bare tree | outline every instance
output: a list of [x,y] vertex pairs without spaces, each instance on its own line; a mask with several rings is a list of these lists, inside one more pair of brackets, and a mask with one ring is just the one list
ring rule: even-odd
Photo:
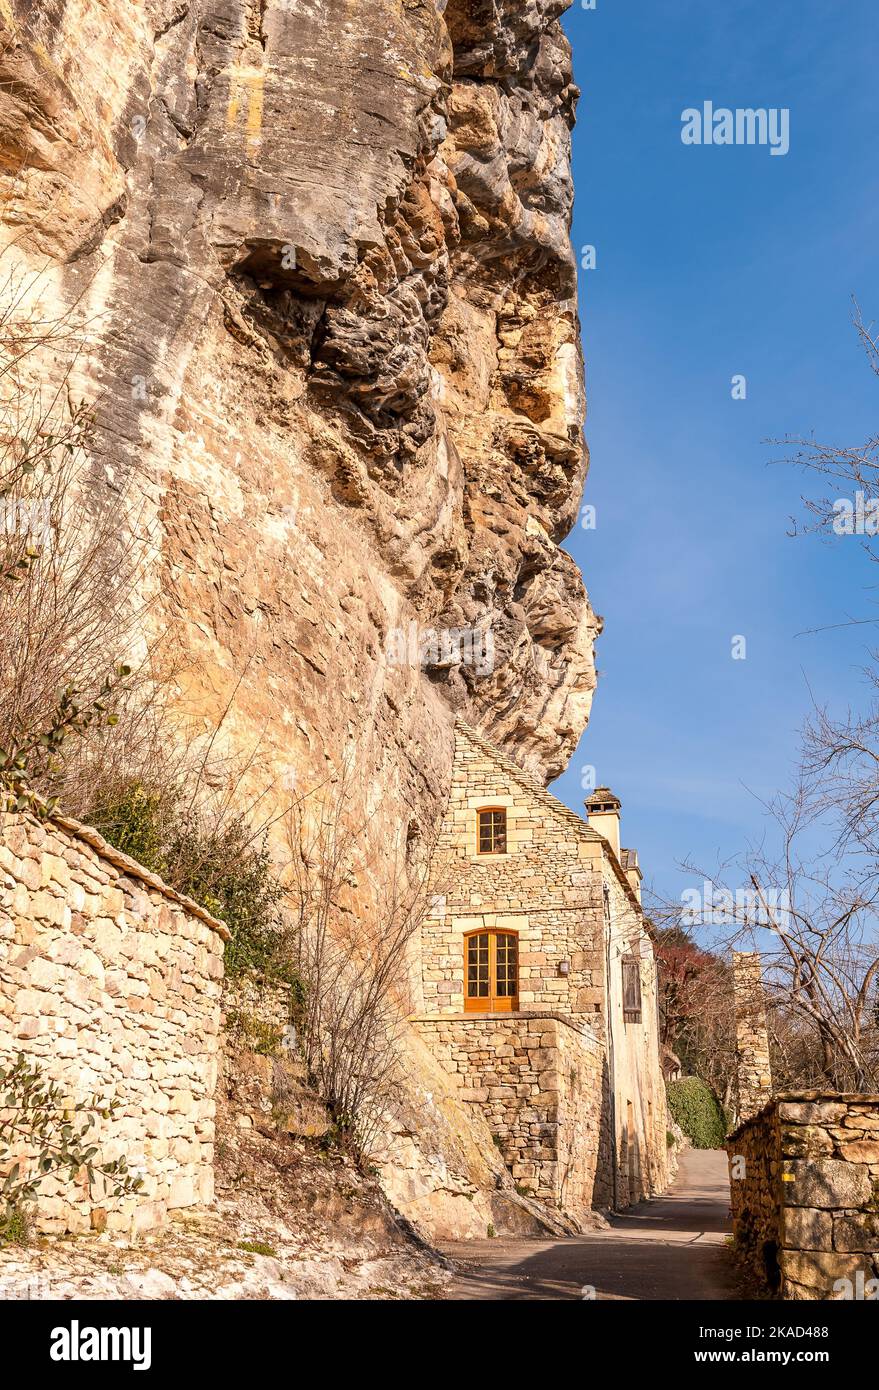
[[713,952],[700,948],[688,932],[677,924],[657,931],[655,950],[658,967],[661,1041],[677,1055],[685,1072],[697,1075],[707,1083],[729,1114],[735,1085],[735,1029],[731,973],[727,962]]
[[305,992],[297,1020],[300,1043],[312,1081],[332,1112],[339,1138],[361,1156],[369,1155],[385,1116],[392,1107],[397,1081],[397,1047],[406,1016],[411,1010],[409,987],[412,945],[428,907],[429,854],[422,854],[414,865],[404,843],[384,843],[381,852],[381,873],[376,873],[376,854],[368,849],[372,817],[359,815],[355,773],[349,756],[335,782],[299,802],[290,814],[292,945]]
[[[125,748],[128,759],[149,762],[155,753],[162,687],[168,689],[166,651],[162,678],[159,644],[149,644],[143,635],[148,604],[144,579],[152,548],[137,511],[124,494],[93,476],[94,410],[71,393],[72,371],[87,339],[87,325],[73,309],[48,318],[39,308],[41,276],[7,269],[0,284],[0,765],[5,784],[45,802],[63,794],[66,807],[76,813],[94,779],[96,754]],[[88,776],[82,776],[82,757],[66,758],[70,736],[88,734],[91,763]],[[40,374],[51,358],[56,384],[47,388]],[[107,732],[122,723],[115,736]]]
[[[683,924],[702,927],[716,948],[759,948],[764,958],[770,1002],[770,1025],[778,1066],[789,1084],[861,1089],[879,1084],[879,1033],[876,1008],[879,971],[879,671],[875,657],[868,675],[874,694],[865,714],[836,715],[816,704],[804,731],[801,765],[790,790],[761,805],[767,828],[761,841],[732,864],[709,874],[686,865],[709,885],[712,897],[699,922],[691,916]],[[839,446],[810,437],[785,438],[786,462],[815,477],[833,482],[835,494],[802,498],[808,518],[803,530],[828,536],[848,534],[847,522],[859,509],[857,530],[870,561],[879,560],[879,434],[859,444]],[[879,376],[879,338],[854,301],[854,326],[872,372]],[[843,624],[878,622],[878,616],[846,617]]]
[[[837,496],[803,496],[802,502],[811,520],[802,528],[793,520],[793,533],[801,530],[829,534],[840,534],[838,509],[839,487],[845,487],[848,493],[862,492],[867,500],[879,500],[879,435],[873,435],[861,444],[845,445],[822,442],[814,437],[788,436],[774,443],[788,451],[786,457],[780,461],[798,468],[806,473],[833,480],[837,485]],[[864,322],[859,305],[853,298],[853,324],[872,371],[879,377],[879,336],[874,332],[873,325]],[[870,543],[879,535],[878,525],[867,529],[863,544],[871,562],[879,559],[875,545]],[[879,621],[876,617],[865,621]]]
[[763,805],[768,824],[763,839],[736,862],[711,873],[690,864],[686,865],[711,890],[700,910],[685,909],[684,925],[702,928],[721,949],[759,949],[762,955],[770,1010],[778,1038],[784,1040],[789,1064],[793,1056],[810,1057],[809,1068],[820,1076],[822,1084],[840,1090],[866,1090],[879,1085],[879,1042],[875,1006],[879,961],[879,862],[854,850],[831,806],[826,803],[820,784],[803,771],[792,792],[778,795]]

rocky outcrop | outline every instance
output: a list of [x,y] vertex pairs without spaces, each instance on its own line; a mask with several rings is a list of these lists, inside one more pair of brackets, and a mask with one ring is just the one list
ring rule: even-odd
[[[161,0],[130,10],[59,0],[49,6],[11,5],[4,19],[0,100],[4,225],[22,249],[49,260],[49,298],[84,306],[95,342],[83,385],[101,396],[102,459],[115,487],[134,474],[160,524],[163,602],[197,654],[233,672],[262,630],[269,639],[251,686],[293,677],[301,693],[296,716],[323,675],[307,640],[316,631],[354,647],[373,643],[369,674],[374,676],[388,630],[406,612],[426,626],[492,629],[495,672],[486,680],[459,666],[432,672],[443,706],[461,708],[535,771],[558,773],[585,723],[593,679],[591,645],[596,628],[575,567],[557,544],[574,519],[584,474],[582,376],[570,245],[569,131],[576,97],[556,0],[504,5],[465,0],[443,5],[378,0],[364,11],[342,0]],[[297,571],[326,591],[302,597]]]
[[[121,498],[151,545],[150,622],[180,647],[178,704],[211,729],[236,694],[221,737],[234,751],[260,747],[262,806],[280,808],[291,789],[319,785],[353,746],[367,807],[382,804],[382,833],[400,826],[400,846],[434,826],[451,771],[453,718],[460,713],[544,781],[561,771],[586,723],[594,684],[593,641],[599,628],[574,563],[559,545],[575,518],[585,473],[583,381],[571,246],[570,132],[577,96],[560,19],[567,0],[147,0],[142,6],[95,5],[88,0],[4,0],[0,6],[0,223],[10,263],[39,269],[36,291],[49,316],[74,306],[86,341],[70,371],[70,392],[98,403],[92,486],[105,502]],[[444,640],[412,661],[395,655],[395,633],[470,631],[471,647]]]

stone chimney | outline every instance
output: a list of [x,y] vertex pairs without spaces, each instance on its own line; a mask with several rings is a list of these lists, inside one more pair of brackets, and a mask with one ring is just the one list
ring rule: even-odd
[[636,850],[623,848],[621,852],[621,864],[630,885],[639,903],[641,902],[641,882],[643,876],[639,865],[638,854]]
[[733,978],[736,1027],[736,1062],[739,1123],[751,1118],[768,1102],[772,1094],[772,1083],[765,995],[763,987],[761,958],[758,952],[733,952]]
[[604,838],[611,845],[618,860],[621,856],[620,835],[620,817],[621,803],[608,787],[600,787],[595,790],[585,803],[589,826]]

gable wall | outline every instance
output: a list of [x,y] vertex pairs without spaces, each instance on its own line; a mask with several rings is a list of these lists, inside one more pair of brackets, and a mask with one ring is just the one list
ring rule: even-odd
[[[421,1012],[428,1017],[449,1017],[462,1039],[478,1014],[464,1015],[464,939],[472,930],[508,930],[518,933],[520,954],[519,1030],[527,1029],[521,1014],[555,1013],[587,1027],[608,1053],[604,1074],[613,1078],[613,1107],[607,1083],[602,1100],[615,1137],[616,1182],[609,1150],[604,1150],[608,1172],[598,1165],[595,1195],[624,1206],[667,1185],[666,1100],[659,1054],[656,969],[651,942],[644,921],[614,866],[608,845],[563,808],[559,808],[459,727],[451,792],[434,860],[433,906],[421,932]],[[501,857],[477,855],[477,811],[504,806],[508,819],[508,852]],[[636,955],[641,961],[642,1015],[640,1024],[624,1021],[622,958]],[[559,1145],[578,1142],[574,1112],[558,1129]],[[610,994],[611,1035],[606,1028],[606,979]],[[608,893],[610,940],[606,939],[605,885]],[[571,963],[568,977],[558,973],[563,959]],[[482,1059],[493,1082],[497,1084],[496,1072]],[[505,1015],[489,1015],[494,1024]]]
[[[422,1001],[424,1013],[462,1013],[464,1008],[464,936],[474,929],[496,929],[517,932],[519,937],[520,1008],[524,1011],[557,1010],[585,1018],[594,1032],[602,1035],[604,998],[603,912],[600,841],[578,838],[572,826],[557,817],[528,787],[459,730],[456,734],[456,758],[450,797],[434,859],[433,905],[421,931]],[[477,811],[490,806],[507,808],[509,852],[501,857],[477,855]],[[558,973],[561,960],[570,961],[570,975]]]

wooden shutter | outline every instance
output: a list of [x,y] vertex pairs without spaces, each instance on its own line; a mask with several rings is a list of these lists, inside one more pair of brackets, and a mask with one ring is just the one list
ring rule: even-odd
[[642,1004],[640,963],[638,959],[633,957],[623,958],[622,965],[623,987],[623,1002],[624,1020],[628,1023],[640,1023],[642,1019]]

